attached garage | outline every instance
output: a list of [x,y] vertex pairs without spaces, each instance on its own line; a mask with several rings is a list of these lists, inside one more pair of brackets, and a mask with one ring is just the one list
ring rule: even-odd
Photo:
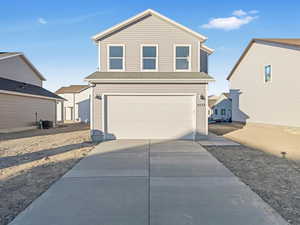
[[103,113],[104,131],[105,139],[188,139],[194,139],[196,124],[196,94],[188,94],[184,95],[180,94],[138,94],[126,95],[105,95],[103,103],[104,105],[104,115]]
[[91,136],[94,141],[98,141],[114,139],[185,139],[196,140],[208,135],[208,121],[207,90],[208,82],[213,80],[210,76],[205,73],[193,72],[96,72],[85,79],[90,83],[91,89]]

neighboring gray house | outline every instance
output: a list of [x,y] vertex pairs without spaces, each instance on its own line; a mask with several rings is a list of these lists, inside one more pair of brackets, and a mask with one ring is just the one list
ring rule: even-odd
[[300,78],[299,74],[300,50],[300,39],[253,39],[249,44],[227,78],[230,84],[230,95],[232,99],[232,117],[234,121],[253,123],[257,123],[298,127],[300,126],[300,95],[299,88]]
[[214,80],[207,73],[208,55],[214,51],[205,46],[206,37],[187,28],[154,11],[149,9],[119,24],[96,35],[92,38],[98,47],[99,53],[99,71],[95,72],[86,78],[91,87],[91,134],[94,140],[117,139],[143,139],[147,138],[158,139],[196,139],[208,133],[208,113],[207,95],[208,83]]
[[42,87],[43,82],[45,79],[42,75],[30,62],[22,53],[16,52],[0,52],[0,104],[1,108],[0,113],[0,132],[8,132],[29,129],[36,127],[36,122],[40,120],[48,120],[53,121],[55,126],[56,120],[56,103],[62,101],[62,98]]
[[232,117],[232,103],[228,93],[223,93],[219,96],[209,96],[208,100],[209,112],[209,120],[214,121],[230,121]]
[[90,119],[90,93],[89,86],[87,85],[71,85],[67,87],[63,87],[59,89],[55,92],[55,93],[67,100],[63,102],[63,106],[62,103],[58,103],[57,112],[57,117],[58,121],[67,121],[82,122],[89,123]]

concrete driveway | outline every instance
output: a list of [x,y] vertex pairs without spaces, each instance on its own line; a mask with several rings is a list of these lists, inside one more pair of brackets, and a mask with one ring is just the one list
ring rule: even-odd
[[202,147],[198,143],[186,141],[118,140],[99,144],[86,158],[81,161],[61,179],[39,198],[35,201],[10,224],[13,225],[81,225],[85,224],[92,225],[284,225],[288,224],[280,216]]

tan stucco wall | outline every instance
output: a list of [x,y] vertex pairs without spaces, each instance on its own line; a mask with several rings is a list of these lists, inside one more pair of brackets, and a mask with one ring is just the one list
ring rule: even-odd
[[107,44],[125,44],[125,70],[128,72],[137,72],[141,71],[140,49],[142,44],[158,44],[158,71],[163,72],[167,72],[174,71],[174,44],[191,44],[191,72],[199,71],[199,67],[200,61],[199,57],[200,51],[198,39],[175,26],[162,20],[155,16],[150,16],[130,26],[100,41],[100,54],[101,52],[100,67],[101,71],[107,71]]
[[1,107],[0,114],[0,129],[8,129],[24,127],[34,126],[36,119],[36,111],[37,113],[37,120],[49,120],[55,122],[56,118],[56,100],[51,100],[29,97],[25,97],[21,96],[4,94],[0,94],[0,103]]
[[[269,44],[263,42],[259,43],[254,43],[230,79],[230,88],[231,92],[238,92],[238,98],[233,97],[233,107],[232,112],[234,121],[260,123],[291,126],[300,126],[300,95],[299,88],[300,78],[299,74],[300,48],[289,47],[278,44]],[[272,70],[272,82],[264,83],[264,67],[271,64]]]
[[[93,111],[92,114],[93,115],[91,127],[92,135],[98,136],[102,134],[103,130],[102,117],[102,103],[103,99],[96,98],[97,95],[101,95],[107,93],[148,93],[146,94],[152,93],[156,94],[163,93],[193,93],[207,97],[207,84],[97,84],[93,89],[91,98]],[[197,104],[196,108],[197,112],[196,117],[196,132],[200,135],[206,135],[207,133],[208,118],[207,117],[207,105],[206,100],[201,100],[198,96],[197,100]]]
[[31,84],[39,86],[42,86],[42,81],[32,69],[25,62],[21,57],[17,56],[18,57],[13,57],[1,60],[0,61],[0,77],[2,77],[8,79],[14,80]]

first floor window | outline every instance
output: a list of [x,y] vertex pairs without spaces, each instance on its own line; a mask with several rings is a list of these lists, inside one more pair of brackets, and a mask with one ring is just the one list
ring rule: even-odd
[[266,84],[268,82],[271,81],[271,65],[267,65],[266,67],[265,65],[264,78]]
[[226,115],[226,109],[221,109],[221,115]]
[[115,46],[109,46],[109,53],[108,51],[109,59],[109,70],[123,70],[124,68],[124,47],[122,45],[118,46],[117,46],[113,45]]
[[190,46],[176,46],[175,49],[175,69],[181,71],[189,70],[190,68]]
[[157,70],[157,46],[152,46],[148,45],[150,46],[142,46],[142,70]]
[[218,109],[214,109],[214,114],[217,115],[218,115]]

